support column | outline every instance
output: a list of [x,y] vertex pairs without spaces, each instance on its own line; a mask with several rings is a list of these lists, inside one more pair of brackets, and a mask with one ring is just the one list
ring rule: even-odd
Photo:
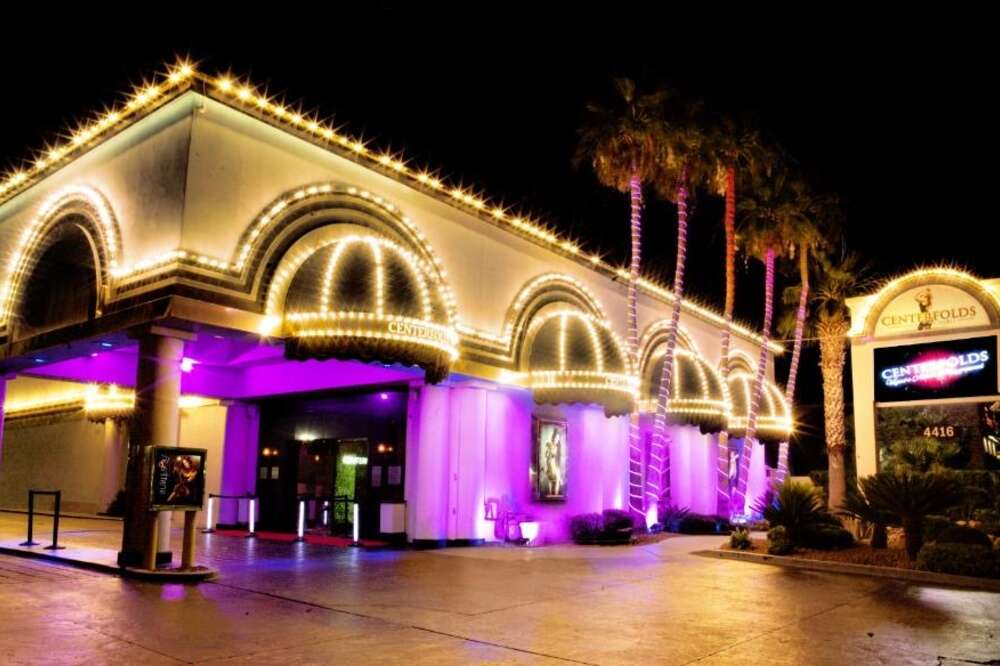
[[3,454],[4,417],[5,399],[6,394],[7,376],[1,373],[0,374],[0,464],[2,464]]
[[124,466],[126,455],[125,423],[123,419],[115,418],[106,418],[104,422],[104,462],[102,483],[99,496],[100,502],[99,511],[104,511],[123,487],[124,481]]
[[[447,538],[449,486],[449,421],[451,388],[446,386],[424,385],[419,389],[416,452],[416,477],[409,475],[406,482],[414,484],[413,492],[414,506],[408,506],[408,513],[412,512],[412,527],[409,537],[417,546],[442,546]],[[414,454],[412,448],[407,454]]]
[[480,543],[485,537],[485,530],[479,526],[479,520],[484,511],[485,474],[487,419],[487,389],[475,386],[457,386],[451,392],[450,427],[448,506],[448,522],[447,539],[451,542],[467,544]]
[[[220,493],[224,495],[243,495],[255,492],[257,476],[256,471],[259,434],[259,411],[256,405],[232,401],[227,407]],[[233,526],[247,519],[248,503],[231,500],[216,501],[218,523],[222,525]]]
[[[155,326],[139,335],[139,355],[137,367],[135,411],[131,431],[126,490],[126,505],[122,550],[119,554],[119,562],[131,566],[141,566],[155,515],[149,512],[149,486],[151,479],[144,453],[147,446],[154,445],[177,446],[179,437],[181,374],[180,364],[182,359],[185,339],[194,339],[193,334]],[[157,564],[169,563],[171,558],[170,545],[171,512],[161,512],[157,523]]]

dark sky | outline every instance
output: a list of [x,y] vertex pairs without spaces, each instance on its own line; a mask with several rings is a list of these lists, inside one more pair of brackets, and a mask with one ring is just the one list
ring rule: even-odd
[[[625,197],[601,188],[587,170],[574,170],[570,161],[585,103],[608,93],[612,76],[629,75],[646,84],[664,83],[720,112],[755,115],[761,127],[794,155],[817,189],[838,193],[846,204],[848,245],[871,258],[883,275],[924,263],[955,262],[983,275],[1000,275],[992,185],[997,138],[994,97],[996,54],[985,16],[920,13],[912,4],[902,13],[846,13],[843,4],[763,15],[758,8],[727,13],[721,5],[705,15],[649,12],[642,3],[609,3],[587,11],[583,3],[547,12],[513,4],[464,4],[434,13],[383,3],[364,15],[278,4],[258,11],[245,4],[222,19],[172,20],[169,10],[151,19],[121,16],[88,26],[85,19],[21,23],[23,30],[8,31],[0,45],[5,78],[0,156],[11,166],[89,110],[96,110],[176,54],[190,54],[209,71],[230,68],[306,104],[387,148],[400,149],[415,163],[433,166],[539,215],[593,247],[625,260],[627,214]],[[688,289],[701,299],[722,303],[721,202],[704,195],[697,202],[690,238]],[[675,216],[671,206],[653,203],[646,212],[644,242],[646,269],[664,276],[673,274]],[[738,316],[759,320],[762,273],[752,264],[740,273]],[[818,374],[804,381],[803,400],[816,399]]]

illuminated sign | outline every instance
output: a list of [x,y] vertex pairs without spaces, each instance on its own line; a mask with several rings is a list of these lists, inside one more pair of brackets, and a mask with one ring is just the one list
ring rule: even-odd
[[949,285],[936,284],[916,287],[905,291],[891,300],[880,313],[875,330],[875,335],[884,335],[911,332],[920,332],[979,326],[988,326],[990,322],[988,313],[981,303],[966,291]]
[[908,365],[890,367],[881,371],[881,377],[884,384],[893,387],[914,383],[926,385],[944,385],[965,374],[983,370],[990,359],[990,352],[986,349],[962,354],[954,354],[927,352],[924,359]]
[[347,454],[342,457],[342,464],[351,466],[368,465],[368,457],[360,456],[352,454]]
[[997,394],[997,338],[993,336],[980,337],[904,346],[878,348],[874,350],[875,372],[875,400],[879,402],[989,396]]

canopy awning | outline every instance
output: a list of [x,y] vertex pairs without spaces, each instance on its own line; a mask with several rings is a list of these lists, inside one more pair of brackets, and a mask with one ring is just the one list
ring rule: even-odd
[[[792,431],[792,421],[789,406],[780,388],[770,381],[764,380],[757,420],[756,436],[759,440],[775,442],[787,441]],[[746,371],[737,370],[730,373],[728,380],[729,391],[732,402],[732,412],[730,417],[728,430],[731,436],[740,438],[746,435],[747,424],[753,392],[754,376]]]
[[[696,352],[678,347],[674,352],[672,377],[667,409],[667,413],[671,423],[697,426],[704,432],[718,432],[726,428],[729,420],[730,402],[728,391],[717,370]],[[655,413],[665,355],[665,345],[653,351],[643,371],[641,390],[642,401],[641,410]]]

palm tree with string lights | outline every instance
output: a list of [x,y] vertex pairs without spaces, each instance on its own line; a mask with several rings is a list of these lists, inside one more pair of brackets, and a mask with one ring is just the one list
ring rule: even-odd
[[675,204],[677,209],[677,230],[675,272],[672,287],[672,304],[658,390],[649,458],[646,489],[648,505],[671,504],[669,439],[666,430],[666,420],[674,367],[674,356],[678,335],[679,320],[684,293],[684,281],[686,262],[689,201],[695,191],[708,183],[715,169],[715,164],[709,157],[710,135],[703,130],[704,125],[700,103],[672,106],[669,114],[665,113],[665,136],[658,174],[655,183],[656,191],[662,198]]
[[[776,327],[783,337],[792,336],[793,350],[790,362],[785,397],[791,412],[794,416],[794,398],[807,320],[810,291],[810,273],[813,260],[823,259],[823,252],[830,246],[830,239],[838,236],[841,230],[842,216],[838,199],[834,196],[813,196],[806,194],[804,215],[811,223],[800,226],[797,241],[797,263],[799,284],[788,288],[784,291],[782,300],[785,305],[798,304],[794,310],[786,310]],[[778,485],[783,484],[788,474],[789,441],[779,442],[778,459],[774,482]]]
[[[637,299],[640,270],[643,188],[653,182],[658,172],[664,136],[663,113],[665,93],[661,91],[640,95],[633,80],[622,78],[614,80],[615,95],[608,105],[588,104],[585,125],[579,131],[579,141],[574,160],[576,164],[589,163],[600,183],[630,195],[630,258],[627,289],[627,346],[632,365],[636,368],[638,361],[638,328]],[[630,416],[629,439],[629,508],[644,514],[642,454],[637,412]]]
[[763,321],[761,330],[762,342],[755,374],[743,445],[740,453],[737,486],[731,502],[731,511],[744,514],[748,505],[746,495],[751,453],[755,442],[756,429],[769,353],[770,335],[774,311],[775,262],[779,257],[793,255],[797,246],[797,241],[809,226],[804,184],[792,177],[785,161],[776,151],[771,150],[766,158],[751,170],[751,186],[746,197],[739,203],[739,210],[742,214],[738,233],[746,253],[762,262],[765,269],[765,284]]
[[[711,186],[715,193],[724,198],[723,224],[725,237],[725,285],[724,322],[721,333],[720,348],[720,372],[724,386],[728,383],[731,333],[734,316],[736,285],[736,210],[738,178],[744,175],[758,157],[761,146],[759,134],[745,125],[741,126],[728,117],[722,117],[712,127],[707,147],[707,156],[715,165]],[[723,430],[718,437],[716,515],[728,517],[730,500],[730,456],[727,431]]]

